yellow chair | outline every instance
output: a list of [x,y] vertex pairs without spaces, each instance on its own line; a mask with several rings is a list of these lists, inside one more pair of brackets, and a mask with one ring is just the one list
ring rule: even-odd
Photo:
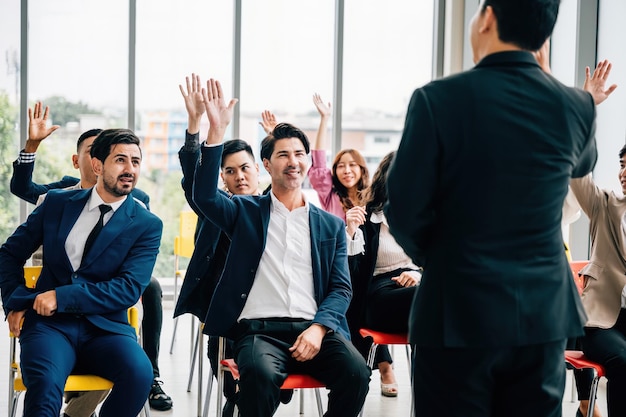
[[[184,278],[185,271],[179,267],[181,257],[191,258],[195,245],[195,231],[197,223],[197,215],[191,210],[181,211],[179,218],[179,234],[175,237],[174,244],[174,266],[175,270],[174,277],[174,303],[176,303],[178,296],[178,280]],[[178,317],[174,319],[174,324],[169,353],[172,354],[176,335],[178,321]],[[191,339],[193,345],[193,340],[195,332],[192,324]]]
[[[10,331],[10,364],[9,379],[10,399],[8,407],[8,416],[15,417],[17,409],[17,403],[22,392],[26,391],[26,386],[24,385],[17,358],[17,347],[16,338]],[[103,391],[110,390],[113,386],[112,382],[104,378],[94,375],[70,375],[67,380],[64,391]],[[24,273],[25,283],[28,288],[34,288],[42,268],[41,266],[24,266]],[[128,310],[128,316],[129,324],[134,327],[138,335],[139,333],[139,322],[138,311],[136,307],[130,307]],[[146,417],[150,417],[149,405],[147,399],[143,410]]]

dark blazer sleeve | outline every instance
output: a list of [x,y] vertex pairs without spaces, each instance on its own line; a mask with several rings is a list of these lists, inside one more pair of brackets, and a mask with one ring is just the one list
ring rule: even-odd
[[[183,176],[181,181],[181,185],[184,191],[185,197],[192,210],[198,215],[201,215],[193,199],[193,189],[196,166],[200,156],[200,147],[191,149],[188,147],[184,146],[180,149],[178,154]],[[195,138],[199,137],[199,134],[189,134],[186,130],[186,142],[190,141]]]
[[10,181],[10,189],[12,194],[32,204],[36,204],[40,195],[46,194],[49,190],[66,188],[76,185],[80,179],[70,176],[65,176],[59,181],[47,184],[38,184],[32,181],[33,173],[35,162],[25,163],[19,163],[17,160],[13,162],[13,174]]
[[392,234],[398,243],[417,265],[424,265],[424,252],[435,218],[434,205],[438,183],[438,168],[441,150],[438,143],[436,126],[425,89],[419,89],[414,92],[409,105],[403,133],[400,145],[389,171],[387,180],[388,200],[384,210]]

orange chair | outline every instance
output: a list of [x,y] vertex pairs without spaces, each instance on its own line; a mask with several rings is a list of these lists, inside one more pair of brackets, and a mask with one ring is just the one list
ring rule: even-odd
[[[583,352],[574,350],[565,350],[565,361],[573,367],[577,369],[591,369],[595,372],[590,391],[589,404],[587,416],[592,417],[600,378],[605,376],[605,370],[601,365],[591,361],[584,356]],[[583,260],[581,261],[572,261],[569,263],[579,293],[581,296],[584,288],[584,277],[580,275],[580,271],[590,262],[587,260]]]
[[[323,417],[323,407],[319,388],[325,388],[325,385],[311,376],[303,374],[290,374],[282,384],[281,389],[301,389],[300,394],[300,405],[299,414],[304,416],[304,394],[302,389],[309,388],[315,389],[315,394],[319,417]],[[216,417],[221,417],[223,412],[222,407],[223,376],[223,372],[230,372],[235,380],[239,381],[239,371],[234,359],[225,359],[225,339],[220,336],[218,347],[218,357],[219,369],[217,377],[218,381],[217,394],[217,406]],[[203,417],[207,417],[212,385],[212,381],[213,375],[209,375],[209,379],[203,413]]]
[[[367,364],[370,369],[374,368],[374,362],[377,349],[379,345],[405,345],[406,347],[407,360],[409,365],[410,378],[412,384],[412,373],[411,360],[409,348],[408,334],[400,334],[386,333],[364,328],[359,330],[362,337],[370,337],[373,339],[373,343],[368,353]],[[411,392],[411,416],[414,416],[414,410],[413,403],[414,399]],[[363,416],[364,410],[361,410],[360,416]]]

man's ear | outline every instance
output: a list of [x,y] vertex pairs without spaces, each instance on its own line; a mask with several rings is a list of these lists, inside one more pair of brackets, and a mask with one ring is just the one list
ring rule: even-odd
[[91,161],[92,167],[93,172],[98,176],[100,176],[102,173],[103,165],[101,161],[98,158],[92,157]]
[[267,159],[263,159],[263,165],[267,172],[271,174],[270,169],[270,161]]
[[74,169],[78,169],[79,168],[78,161],[78,156],[77,154],[73,154],[72,157],[72,161]]
[[492,6],[487,6],[483,12],[480,17],[480,25],[478,29],[479,33],[486,33],[490,31],[497,31],[497,20],[493,10]]

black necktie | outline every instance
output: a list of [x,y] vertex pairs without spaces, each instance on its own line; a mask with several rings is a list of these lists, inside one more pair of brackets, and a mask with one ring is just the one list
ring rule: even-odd
[[86,255],[93,244],[96,238],[102,230],[103,226],[103,221],[104,215],[112,209],[112,207],[108,205],[102,204],[98,206],[100,210],[100,216],[98,221],[92,230],[87,238],[85,245],[83,254],[81,262],[85,259]]

